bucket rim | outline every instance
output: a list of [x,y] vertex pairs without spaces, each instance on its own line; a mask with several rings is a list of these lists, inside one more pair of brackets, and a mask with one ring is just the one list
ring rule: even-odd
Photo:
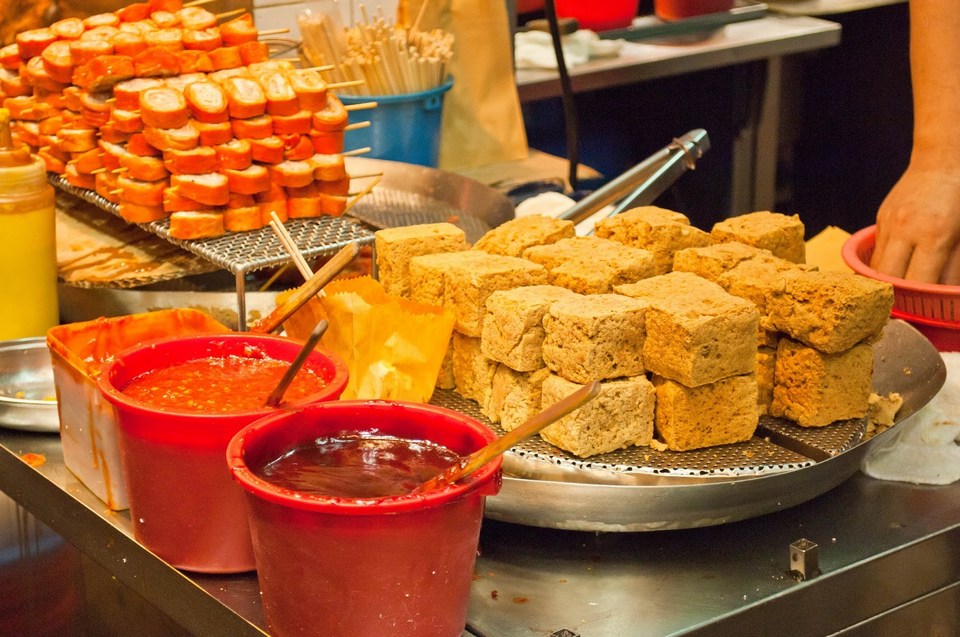
[[417,101],[435,96],[446,92],[451,89],[454,81],[453,76],[449,76],[443,83],[433,88],[422,91],[411,93],[394,94],[384,95],[339,95],[337,96],[344,104],[375,101],[378,105],[383,104],[404,103]]
[[227,445],[226,458],[231,475],[249,496],[274,504],[313,513],[356,516],[368,516],[415,512],[443,505],[466,497],[472,494],[493,495],[500,489],[502,456],[492,460],[462,481],[420,494],[412,494],[374,498],[348,498],[302,493],[278,486],[257,476],[245,462],[245,448],[250,439],[282,427],[291,419],[303,414],[312,415],[331,411],[347,414],[359,409],[381,411],[401,409],[410,413],[434,416],[441,414],[449,421],[465,428],[486,444],[496,440],[496,433],[478,421],[459,412],[431,404],[384,400],[339,400],[322,403],[313,403],[271,414],[248,425],[236,433]]

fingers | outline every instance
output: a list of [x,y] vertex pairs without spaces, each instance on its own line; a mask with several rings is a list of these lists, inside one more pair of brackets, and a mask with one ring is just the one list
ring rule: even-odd
[[911,257],[905,273],[902,278],[914,281],[928,283],[938,283],[947,261],[949,255],[941,250],[921,250],[919,249],[914,251]]
[[952,251],[947,260],[939,279],[939,283],[947,285],[960,285],[960,248]]
[[895,236],[881,224],[878,228],[875,248],[869,266],[882,273],[903,279],[910,265],[914,247],[912,242],[905,236]]

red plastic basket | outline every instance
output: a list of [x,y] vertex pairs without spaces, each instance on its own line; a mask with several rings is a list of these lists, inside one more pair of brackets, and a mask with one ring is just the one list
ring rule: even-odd
[[931,320],[947,324],[956,323],[960,330],[960,286],[920,283],[886,275],[874,270],[868,265],[874,249],[876,233],[876,226],[870,226],[855,233],[847,240],[842,249],[842,257],[849,267],[861,275],[890,283],[894,286],[895,293],[894,308],[902,314]]
[[891,317],[902,319],[910,323],[934,345],[939,352],[953,352],[960,351],[960,324],[933,320],[902,313],[894,309],[891,313]]

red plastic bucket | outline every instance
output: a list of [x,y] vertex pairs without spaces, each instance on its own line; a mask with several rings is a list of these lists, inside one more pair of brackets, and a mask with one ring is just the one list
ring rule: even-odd
[[279,636],[309,634],[326,636],[459,637],[464,629],[485,498],[500,491],[500,460],[492,462],[464,481],[422,494],[363,499],[341,498],[292,491],[263,480],[256,474],[264,465],[307,443],[344,432],[371,431],[401,438],[436,442],[464,456],[496,439],[493,431],[463,414],[430,405],[376,401],[341,401],[307,406],[297,411],[274,414],[243,429],[229,444],[226,458],[234,476],[246,491],[264,611],[271,633]]
[[605,0],[600,2],[583,0],[555,0],[555,8],[558,18],[577,18],[580,28],[592,30],[597,32],[630,26],[633,20],[637,16],[639,4],[638,0]]
[[679,20],[705,14],[729,11],[734,5],[733,0],[654,0],[654,11],[657,17],[665,21]]
[[[214,413],[159,408],[130,398],[122,390],[133,378],[144,372],[202,358],[233,355],[245,357],[265,356],[291,362],[303,346],[300,341],[274,336],[235,333],[163,339],[119,352],[97,380],[104,397],[116,407],[121,464],[127,487],[135,538],[144,546],[175,567],[198,572],[225,573],[251,571],[255,566],[243,493],[232,480],[223,459],[229,441],[241,428],[277,410],[266,408],[244,412]],[[314,350],[304,365],[327,381],[322,391],[305,398],[302,402],[336,400],[347,383],[347,366],[330,354]]]

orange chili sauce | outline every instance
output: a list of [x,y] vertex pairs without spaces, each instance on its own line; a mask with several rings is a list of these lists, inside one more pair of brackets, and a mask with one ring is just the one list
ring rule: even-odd
[[[208,413],[228,413],[255,410],[264,407],[267,397],[277,385],[289,366],[290,362],[267,358],[254,358],[232,355],[200,358],[142,373],[132,379],[121,389],[130,398],[157,408]],[[302,368],[284,394],[284,402],[295,401],[320,391],[326,384],[325,380],[308,368]]]

